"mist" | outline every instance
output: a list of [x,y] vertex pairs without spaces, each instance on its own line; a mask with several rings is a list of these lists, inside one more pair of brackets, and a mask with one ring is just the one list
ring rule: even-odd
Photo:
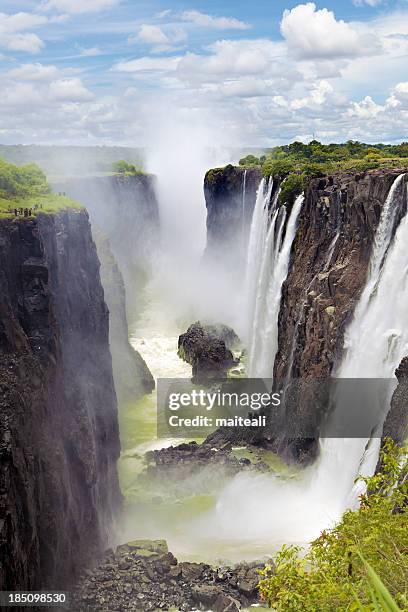
[[202,122],[189,120],[175,111],[170,113],[160,112],[161,120],[151,125],[148,132],[149,147],[146,153],[146,170],[156,177],[156,187],[160,218],[160,246],[152,281],[153,293],[160,292],[162,302],[166,304],[167,316],[190,323],[196,318],[233,324],[237,318],[236,309],[237,301],[232,293],[233,287],[219,265],[204,260],[206,241],[206,223],[207,213],[203,187],[205,174],[211,168],[223,166],[232,161],[232,148],[215,146],[219,139],[216,129]]

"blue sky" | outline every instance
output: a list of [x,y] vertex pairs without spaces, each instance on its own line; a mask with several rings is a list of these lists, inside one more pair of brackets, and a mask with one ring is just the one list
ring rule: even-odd
[[62,0],[0,0],[0,53],[2,88],[0,103],[0,141],[7,143],[61,143],[146,145],[155,126],[169,123],[196,127],[224,145],[271,145],[295,139],[308,140],[314,136],[326,142],[352,138],[374,142],[407,140],[408,96],[408,1],[354,0],[311,2],[282,2],[275,0],[258,0],[254,2],[198,1]]

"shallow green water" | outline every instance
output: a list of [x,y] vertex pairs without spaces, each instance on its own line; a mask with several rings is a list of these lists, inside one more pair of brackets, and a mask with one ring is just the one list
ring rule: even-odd
[[[159,478],[153,478],[146,474],[146,463],[144,455],[148,451],[182,443],[181,439],[156,439],[156,391],[136,402],[120,407],[120,426],[122,450],[119,466],[121,488],[126,500],[125,520],[121,537],[123,541],[138,538],[149,538],[166,539],[172,552],[180,559],[201,561],[234,563],[243,560],[266,558],[273,552],[270,545],[264,541],[249,540],[238,536],[226,537],[220,532],[207,532],[207,520],[216,513],[219,496],[231,477],[226,475],[221,468],[207,467],[198,472],[183,475],[181,479],[178,473]],[[162,377],[190,378],[192,368],[177,357],[178,336],[188,325],[178,324],[165,317],[166,307],[148,300],[145,311],[131,329],[131,342],[144,358],[155,378]],[[254,464],[261,461],[286,478],[291,476],[290,470],[272,453],[250,451],[246,448],[236,448],[233,453],[239,458],[249,458]]]

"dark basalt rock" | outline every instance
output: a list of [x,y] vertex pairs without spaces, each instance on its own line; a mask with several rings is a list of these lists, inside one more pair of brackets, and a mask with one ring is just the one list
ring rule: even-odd
[[262,563],[242,563],[234,567],[213,567],[204,563],[179,562],[168,550],[165,541],[150,541],[142,540],[119,546],[115,552],[109,550],[95,569],[87,571],[85,576],[81,579],[74,593],[73,600],[74,609],[80,612],[126,610],[141,610],[145,611],[177,609],[182,611],[199,610],[213,610],[219,612],[233,612],[259,602],[257,587],[259,580],[258,570],[262,567]]
[[155,188],[155,176],[142,174],[134,176],[128,175],[96,176],[68,178],[53,186],[55,191],[64,193],[85,205],[89,213],[93,231],[97,227],[109,238],[110,246],[124,279],[125,284],[128,313],[133,315],[140,306],[140,288],[145,281],[147,272],[153,267],[152,255],[159,240],[159,210]]
[[395,373],[398,380],[398,385],[393,394],[391,402],[390,410],[385,421],[383,431],[383,436],[392,438],[398,444],[403,444],[408,437],[408,357],[404,357],[402,360]]
[[109,328],[108,313],[99,274],[99,263],[92,237],[87,213],[83,210],[61,212],[55,215],[39,215],[34,219],[2,219],[0,223],[0,590],[33,590],[69,588],[80,567],[91,562],[108,544],[113,521],[122,503],[116,468],[120,450],[116,399],[108,337]]
[[[293,244],[289,273],[283,286],[278,325],[279,343],[273,374],[276,379],[284,380],[288,377],[307,379],[316,379],[330,377],[343,356],[344,333],[352,317],[354,308],[365,285],[374,236],[386,198],[395,179],[403,171],[396,169],[382,169],[356,175],[343,173],[323,178],[311,180],[306,191],[305,201],[300,214],[298,230]],[[271,431],[267,443],[272,445],[285,459],[310,461],[318,452],[317,440],[291,441]],[[398,223],[406,211],[407,205],[406,194],[407,176],[401,186]],[[308,408],[303,402],[301,414],[293,414],[293,419],[313,418],[314,404],[312,400]]]
[[101,266],[101,280],[104,290],[105,300],[109,310],[109,340],[112,357],[112,362],[115,386],[120,406],[127,401],[132,401],[146,393],[150,393],[155,388],[155,381],[147,365],[142,357],[130,344],[126,308],[126,292],[123,277],[111,250],[108,238],[99,231],[93,230],[94,237]]
[[[316,379],[330,377],[343,356],[344,334],[365,284],[374,236],[386,198],[395,178],[405,170],[391,168],[375,170],[356,174],[343,172],[330,176],[310,180],[306,189],[305,199],[298,221],[298,229],[292,248],[288,275],[283,285],[278,324],[278,351],[270,377],[284,382],[287,378]],[[235,206],[235,218],[239,218],[241,207],[242,182],[236,180],[242,169],[227,169],[211,171],[206,178],[209,240],[207,250],[220,254],[223,244],[228,252],[230,247],[229,222],[237,237],[240,231],[230,211]],[[318,450],[319,423],[315,418],[315,405],[312,400],[308,406],[306,402],[291,415],[294,421],[317,422],[316,437],[304,439],[290,440],[285,432],[271,428],[256,435],[252,431],[247,434],[246,441],[275,451],[288,461],[310,463],[316,457]],[[396,223],[400,221],[407,208],[406,189],[408,178],[406,174],[400,189]],[[237,443],[237,431],[213,433],[210,441]],[[230,197],[225,204],[224,193],[232,193],[235,181],[235,200]]]
[[221,379],[226,377],[229,369],[238,363],[227,344],[231,345],[236,343],[238,339],[234,331],[226,326],[216,325],[209,326],[196,322],[190,326],[185,334],[180,335],[178,343],[178,354],[181,359],[192,365],[193,380],[197,382],[204,382],[209,379]]

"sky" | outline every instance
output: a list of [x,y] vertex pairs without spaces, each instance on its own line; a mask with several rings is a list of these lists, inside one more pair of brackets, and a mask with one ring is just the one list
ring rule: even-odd
[[193,0],[0,0],[0,142],[7,144],[61,144],[146,146],[157,127],[172,124],[174,132],[192,127],[192,134],[200,134],[222,146],[271,146],[295,140],[333,142],[355,139],[367,142],[399,142],[407,140],[408,110],[408,0],[325,0],[313,2],[283,2],[279,0],[210,0],[198,2]]

